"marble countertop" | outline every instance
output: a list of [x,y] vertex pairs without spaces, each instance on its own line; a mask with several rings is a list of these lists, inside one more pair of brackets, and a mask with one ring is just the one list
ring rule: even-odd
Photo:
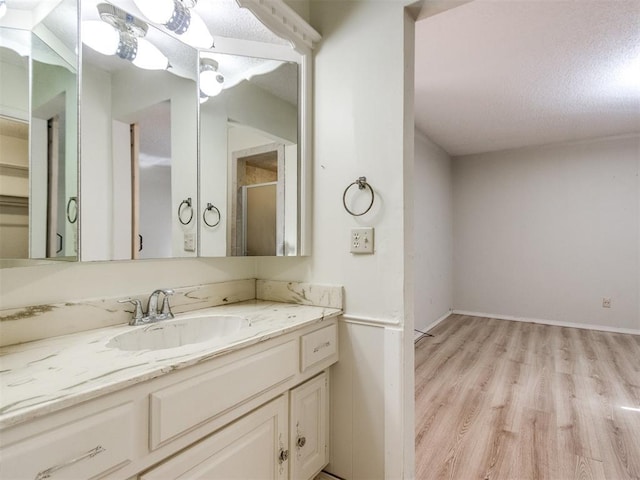
[[0,348],[0,428],[6,427],[163,375],[177,369],[184,368],[339,315],[341,309],[253,300],[234,304],[214,307],[177,315],[176,318],[200,316],[209,314],[242,316],[251,322],[251,326],[222,339],[213,340],[162,350],[126,351],[106,346],[118,334],[138,328],[126,325],[98,329]]

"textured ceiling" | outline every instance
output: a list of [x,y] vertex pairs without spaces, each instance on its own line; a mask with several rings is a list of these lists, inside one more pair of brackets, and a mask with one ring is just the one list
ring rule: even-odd
[[[416,68],[415,89],[416,127],[452,155],[459,155],[640,132],[640,0],[545,0],[536,1],[516,0],[505,1],[476,0],[416,23]],[[630,73],[635,68],[635,81]]]

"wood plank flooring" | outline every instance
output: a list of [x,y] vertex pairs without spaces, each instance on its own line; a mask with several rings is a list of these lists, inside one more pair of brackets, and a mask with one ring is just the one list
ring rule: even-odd
[[435,337],[424,337],[416,343],[415,358],[416,394],[416,478],[420,480],[441,479],[471,480],[520,479],[584,480],[595,479],[617,480],[640,479],[640,336],[611,333],[458,315],[452,315],[429,332]]

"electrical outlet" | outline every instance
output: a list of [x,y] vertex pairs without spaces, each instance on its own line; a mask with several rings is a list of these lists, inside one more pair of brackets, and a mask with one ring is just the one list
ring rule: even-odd
[[192,233],[185,233],[184,236],[184,251],[191,252],[195,252],[195,235]]
[[611,298],[609,297],[603,297],[602,302],[602,307],[605,308],[611,308]]
[[350,243],[350,253],[367,254],[374,254],[374,227],[364,227],[362,228],[355,228],[351,230]]

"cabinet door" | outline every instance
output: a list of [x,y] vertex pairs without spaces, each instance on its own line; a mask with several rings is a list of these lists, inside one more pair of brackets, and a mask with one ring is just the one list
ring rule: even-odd
[[285,480],[288,476],[288,423],[287,419],[288,405],[286,396],[282,396],[240,419],[141,476],[141,480],[194,479],[270,479]]
[[291,448],[291,479],[298,480],[309,480],[321,470],[328,462],[328,447],[327,443],[328,435],[328,375],[324,372],[307,382],[291,390],[291,414],[290,418]]

